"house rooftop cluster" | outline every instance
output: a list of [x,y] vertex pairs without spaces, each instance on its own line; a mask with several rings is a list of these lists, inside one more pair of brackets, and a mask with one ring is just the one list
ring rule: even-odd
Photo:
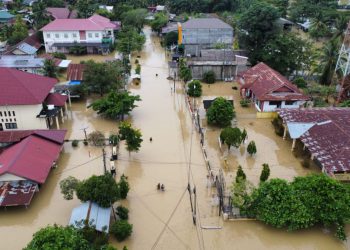
[[295,137],[300,139],[310,152],[317,160],[321,164],[323,169],[329,174],[344,173],[350,173],[350,109],[346,108],[313,108],[311,109],[283,109],[278,111],[278,113],[288,127],[290,134],[297,134]]
[[267,100],[269,101],[274,100],[278,101],[281,100],[308,100],[309,98],[302,93],[299,89],[286,78],[276,71],[265,64],[261,62],[253,67],[245,71],[240,73],[239,75],[244,81],[244,85],[240,88],[250,89],[258,99],[262,101]]

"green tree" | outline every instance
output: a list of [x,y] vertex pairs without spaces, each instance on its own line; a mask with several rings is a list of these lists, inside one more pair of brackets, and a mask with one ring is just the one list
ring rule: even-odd
[[250,142],[247,147],[247,151],[251,156],[255,154],[256,154],[257,150],[256,145],[254,141],[250,141]]
[[249,54],[249,59],[252,64],[256,64],[259,60],[260,61],[263,54],[263,49],[269,40],[273,37],[278,33],[278,27],[276,22],[280,15],[277,9],[269,4],[265,2],[261,1],[256,1],[243,13],[239,21],[239,30],[243,31],[239,35],[241,41],[240,44],[245,44]]
[[89,245],[88,241],[85,240],[80,232],[71,226],[62,227],[64,226],[52,225],[54,226],[48,226],[41,229],[33,235],[33,239],[31,241],[23,250],[31,250],[54,249],[69,249],[82,250],[86,250],[93,249]]
[[241,143],[244,143],[245,141],[248,137],[248,136],[247,132],[244,128],[241,134]]
[[96,176],[94,175],[88,179],[82,181],[77,185],[76,190],[77,197],[82,201],[91,201],[96,202],[99,206],[106,207],[110,207],[116,201],[120,199],[120,194],[118,185],[115,181],[111,174],[107,174]]
[[115,236],[118,241],[122,241],[129,237],[132,233],[133,226],[130,224],[125,220],[119,220],[115,222],[114,222],[111,227],[110,232]]
[[186,67],[181,70],[180,68],[180,77],[185,83],[192,79],[192,75],[191,70],[187,67]]
[[120,206],[117,207],[117,211],[116,213],[121,220],[127,220],[129,216],[128,215],[129,211],[126,207]]
[[319,71],[321,75],[319,79],[319,83],[323,85],[330,85],[332,82],[333,77],[335,72],[335,68],[339,54],[339,43],[335,40],[331,40],[323,47],[322,52],[319,58]]
[[130,26],[136,28],[139,33],[142,29],[146,21],[147,11],[146,9],[139,8],[137,9],[132,9],[126,12],[121,15],[121,20],[124,26]]
[[162,12],[158,12],[160,13],[156,13],[154,16],[155,19],[151,21],[151,27],[153,31],[160,33],[162,28],[167,25],[168,21],[168,16],[164,13]]
[[80,18],[87,18],[93,15],[97,8],[97,4],[92,0],[78,0],[76,3],[75,7],[77,11],[79,19]]
[[60,186],[61,192],[66,200],[71,200],[73,199],[74,191],[75,191],[77,186],[78,186],[79,180],[78,180],[74,177],[70,176],[60,181]]
[[21,41],[28,36],[28,30],[26,25],[23,21],[21,17],[21,16],[18,15],[13,26],[12,32],[10,36],[9,38],[8,36],[8,43],[11,45],[15,44]]
[[236,207],[240,209],[240,214],[245,216],[247,208],[250,203],[250,196],[252,192],[253,188],[253,186],[249,181],[245,179],[239,178],[238,181],[234,181],[232,184],[231,189],[231,194],[232,204]]
[[236,173],[236,183],[237,183],[243,180],[246,180],[246,175],[243,170],[241,166],[242,165],[239,165]]
[[263,182],[267,181],[268,177],[269,179],[270,173],[270,169],[268,164],[266,163],[265,163],[262,165],[263,167],[260,177],[260,181]]
[[124,69],[120,62],[115,61],[111,62],[100,63],[90,60],[85,63],[84,80],[83,84],[90,90],[98,93],[102,96],[103,94],[108,92],[113,89],[119,89],[123,87],[124,79],[123,75]]
[[45,76],[51,77],[53,78],[57,78],[58,68],[55,64],[54,60],[52,59],[46,59],[44,62],[43,71]]
[[141,131],[138,129],[136,129],[132,128],[130,123],[126,122],[122,122],[119,126],[119,133],[121,140],[125,140],[126,142],[127,147],[126,148],[129,152],[136,151],[136,153],[140,149],[142,141],[143,141]]
[[90,107],[99,114],[103,114],[107,117],[114,119],[119,119],[124,120],[124,115],[129,115],[132,110],[138,106],[134,103],[141,100],[140,95],[132,95],[131,92],[126,91],[120,92],[111,91],[108,95],[97,100],[88,106],[90,109]]
[[137,51],[141,51],[146,40],[145,41],[145,36],[139,33],[135,28],[129,27],[124,27],[118,34],[117,44],[116,46],[117,50],[125,54],[129,54],[132,52]]
[[187,92],[189,96],[194,97],[200,97],[202,94],[202,86],[200,82],[201,81],[196,80],[192,80],[188,85],[188,90]]
[[171,32],[167,33],[164,37],[164,45],[162,45],[168,47],[170,46],[178,43],[178,32],[172,31],[174,32]]
[[94,145],[95,146],[104,146],[105,144],[105,140],[106,140],[104,135],[105,134],[100,131],[96,131],[98,130],[91,132],[88,136],[88,141]]
[[276,8],[277,8],[282,17],[286,17],[289,4],[289,1],[287,0],[267,0],[267,2],[271,4]]
[[33,15],[32,13],[33,20],[33,24],[36,29],[37,30],[38,30],[50,22],[50,18],[48,13],[46,10],[46,8],[50,6],[47,5],[47,1],[41,0],[40,0],[33,3],[32,9]]
[[127,177],[123,174],[120,179],[119,184],[120,195],[121,199],[126,199],[128,193],[130,189],[129,184],[127,180]]
[[312,56],[313,52],[311,48],[311,43],[298,37],[293,33],[282,33],[270,39],[262,49],[262,53],[260,59],[277,71],[284,75],[288,75],[296,71],[304,71],[309,70],[312,62]]
[[208,71],[203,74],[203,82],[210,84],[215,83],[216,79],[215,72],[211,70],[212,71]]
[[221,131],[220,136],[221,141],[227,145],[229,150],[231,146],[234,146],[236,148],[237,148],[241,145],[242,141],[242,133],[240,129],[236,127],[234,128],[230,127],[226,127],[228,128],[225,128]]
[[222,97],[217,97],[213,102],[209,108],[206,115],[207,115],[208,124],[213,125],[215,125],[221,127],[226,127],[230,125],[231,124],[231,120],[234,118],[235,114],[234,109],[231,103],[224,98]]

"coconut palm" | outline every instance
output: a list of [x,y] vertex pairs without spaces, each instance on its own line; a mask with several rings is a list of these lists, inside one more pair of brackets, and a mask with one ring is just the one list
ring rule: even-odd
[[333,39],[339,39],[341,42],[344,38],[344,32],[347,27],[348,23],[349,20],[344,16],[346,15],[340,15],[336,18],[335,23],[336,32],[334,32],[332,40]]
[[320,63],[319,69],[321,73],[319,80],[319,83],[323,85],[329,85],[333,82],[332,81],[335,71],[335,69],[339,54],[339,48],[340,44],[339,44],[338,40],[330,40],[324,47],[321,54],[320,55],[319,59]]

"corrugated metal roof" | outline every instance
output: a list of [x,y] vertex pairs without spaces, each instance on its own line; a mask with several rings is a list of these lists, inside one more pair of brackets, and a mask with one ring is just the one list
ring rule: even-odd
[[34,47],[24,42],[22,43],[18,46],[17,45],[17,49],[18,49],[26,53],[27,54],[31,55],[36,53],[38,49],[37,49]]
[[194,18],[196,19],[191,19],[186,22],[182,24],[182,28],[185,29],[229,29],[233,30],[233,28],[228,24],[217,18]]
[[[109,232],[109,228],[111,212],[111,207],[107,208],[99,207],[96,203],[92,202],[91,201],[90,214],[89,211],[90,202],[85,202],[80,205],[72,210],[71,219],[70,217],[69,225],[73,225],[75,227],[80,228],[84,226],[84,224],[78,223],[87,219],[94,227],[95,225],[96,230],[101,232],[106,231],[104,232]],[[89,213],[89,218],[87,218],[87,217]]]
[[35,55],[4,55],[0,57],[0,67],[13,68],[39,68],[43,67],[45,59],[41,58],[37,58],[33,56]]

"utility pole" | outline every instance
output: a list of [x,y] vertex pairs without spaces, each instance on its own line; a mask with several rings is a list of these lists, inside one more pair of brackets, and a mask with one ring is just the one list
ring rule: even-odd
[[193,217],[193,221],[196,226],[196,209],[197,205],[196,207],[197,200],[196,191],[196,187],[193,188],[194,198],[194,206]]
[[175,92],[175,85],[176,75],[176,71],[174,69],[174,81],[173,85],[174,84],[173,88],[174,90],[174,94]]
[[106,164],[106,153],[104,147],[102,150],[103,154],[103,159],[104,171],[105,175],[107,173]]
[[196,225],[195,212],[193,207],[192,198],[192,194],[190,185],[188,182],[188,186],[187,189],[189,193],[190,198],[191,212],[192,212],[193,224]]

